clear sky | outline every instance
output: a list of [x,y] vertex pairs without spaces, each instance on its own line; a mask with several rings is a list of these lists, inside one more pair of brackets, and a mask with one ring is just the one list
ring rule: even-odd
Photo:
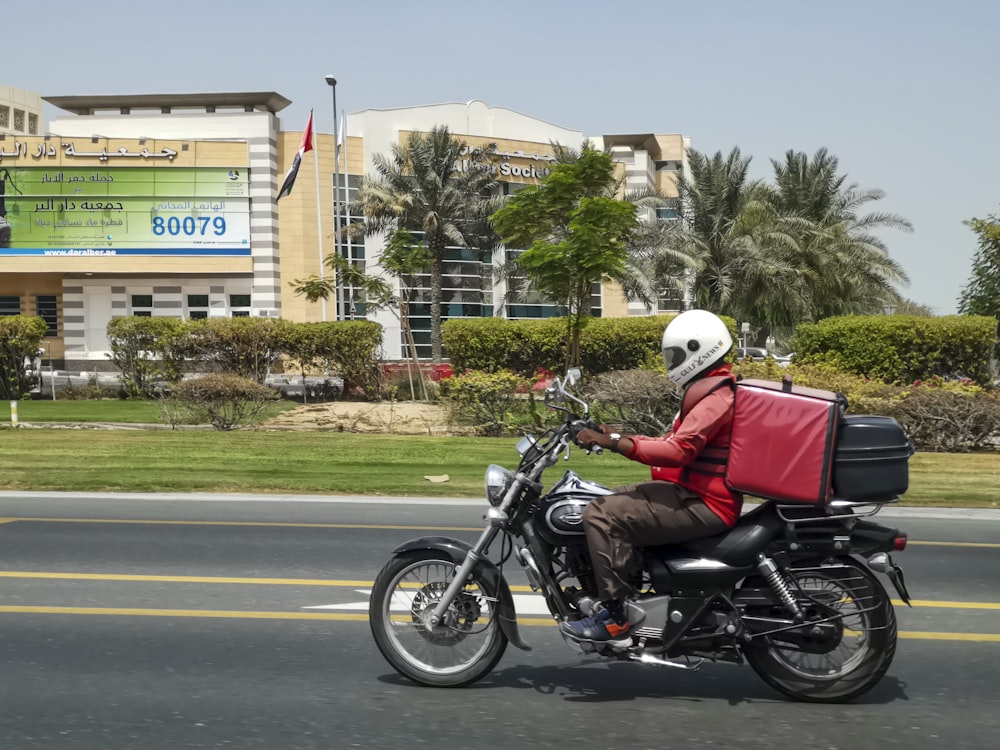
[[1000,77],[1000,3],[996,0],[839,0],[676,1],[452,0],[175,0],[151,3],[140,0],[48,0],[8,27],[0,47],[0,82],[46,96],[243,91],[276,91],[294,102],[280,114],[284,130],[301,130],[312,107],[319,132],[333,132],[332,97],[324,75],[337,77],[337,108],[346,112],[478,99],[591,135],[634,132],[684,133],[697,151],[727,153],[735,146],[751,157],[754,177],[770,176],[770,162],[791,149],[813,153],[822,146],[837,157],[850,182],[887,193],[873,208],[907,217],[916,231],[883,233],[891,253],[912,279],[903,295],[942,314],[953,313],[977,245],[964,220],[1000,212],[1000,99],[995,88]]

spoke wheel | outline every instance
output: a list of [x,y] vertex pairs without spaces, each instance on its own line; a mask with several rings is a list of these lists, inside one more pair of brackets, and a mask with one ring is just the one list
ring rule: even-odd
[[498,622],[496,592],[487,590],[484,583],[474,576],[468,580],[439,624],[432,626],[429,617],[453,578],[456,568],[452,560],[441,553],[429,552],[395,558],[386,565],[377,577],[370,602],[370,624],[375,641],[383,655],[398,672],[423,685],[445,687],[463,686],[476,681],[492,670],[506,649],[507,639]]
[[[881,584],[868,570],[853,560],[843,559],[841,566],[793,572],[790,583],[807,621],[838,615],[838,620],[756,639],[744,647],[747,660],[762,679],[781,692],[797,700],[813,702],[846,702],[870,690],[885,675],[895,653],[897,636],[895,614],[890,600]],[[787,616],[787,612],[780,607],[766,613],[775,616]]]

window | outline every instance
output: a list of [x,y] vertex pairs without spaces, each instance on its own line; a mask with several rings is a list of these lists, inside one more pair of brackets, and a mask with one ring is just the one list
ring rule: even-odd
[[13,128],[15,131],[24,132],[25,128],[25,112],[22,110],[14,109],[14,119]]
[[38,135],[38,118],[37,114],[29,113],[28,116],[28,135]]
[[58,310],[57,297],[54,295],[37,295],[35,299],[36,315],[41,318],[46,323],[47,329],[45,335],[51,337],[58,335]]
[[676,208],[670,207],[658,207],[656,210],[656,215],[657,219],[668,221],[676,221],[678,218],[678,212]]
[[250,317],[251,298],[251,294],[229,294],[229,304],[232,317]]
[[204,319],[208,317],[209,301],[209,294],[189,294],[187,297],[187,318],[191,320]]
[[138,317],[152,317],[153,295],[149,294],[133,294],[130,299],[131,305],[131,315]]
[[5,105],[0,105],[0,128],[7,129],[10,127],[10,107]]
[[0,296],[0,316],[17,316],[21,314],[20,305],[20,298],[17,296]]

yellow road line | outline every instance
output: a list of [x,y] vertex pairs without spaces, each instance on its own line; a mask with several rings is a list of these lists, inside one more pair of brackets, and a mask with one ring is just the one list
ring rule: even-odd
[[373,581],[282,578],[220,577],[200,576],[176,576],[129,574],[104,574],[31,571],[0,571],[0,578],[72,580],[177,583],[260,585],[320,586],[335,587],[349,587],[372,588]]
[[[342,621],[351,622],[368,622],[368,615],[363,613],[333,613],[227,610],[119,608],[0,605],[0,614],[43,614],[85,616],[118,616],[233,619]],[[899,631],[898,635],[902,639],[1000,643],[1000,634]],[[550,618],[517,618],[520,626],[552,626],[556,623]]]
[[[200,576],[179,576],[132,574],[108,574],[38,571],[0,571],[0,579],[84,580],[89,581],[173,583],[209,584],[307,586],[353,588],[371,589],[374,581],[341,579],[230,577]],[[963,609],[1000,610],[1000,602],[969,602],[955,601],[911,600],[912,607]],[[529,593],[533,590],[527,585],[511,585],[511,591],[517,593]],[[906,606],[901,600],[893,600],[894,606]]]
[[85,524],[169,525],[192,526],[274,527],[281,528],[353,529],[390,530],[444,531],[481,532],[483,527],[452,527],[436,525],[412,525],[325,523],[285,522],[215,521],[175,520],[121,519],[69,518],[42,517],[12,517],[0,519],[3,523],[20,522],[39,522]]
[[[341,529],[396,530],[428,531],[481,532],[483,527],[425,525],[363,524],[337,523],[278,522],[169,520],[145,519],[106,519],[63,517],[0,517],[0,524],[19,522],[39,522],[85,524],[177,525],[182,526],[220,526],[253,527]],[[937,541],[921,541],[910,539],[907,545],[1000,549],[1000,543],[984,543]]]

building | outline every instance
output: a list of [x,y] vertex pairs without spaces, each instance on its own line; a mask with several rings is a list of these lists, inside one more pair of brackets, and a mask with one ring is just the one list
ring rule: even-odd
[[[335,301],[310,303],[293,291],[293,281],[326,274],[321,259],[336,251],[374,269],[383,246],[382,238],[342,239],[334,231],[334,206],[342,223],[351,220],[348,209],[375,154],[384,154],[409,133],[444,125],[472,148],[494,142],[502,159],[498,174],[506,193],[540,180],[553,160],[553,142],[578,149],[585,140],[583,133],[478,101],[386,110],[364,110],[347,115],[341,138],[317,132],[314,150],[303,157],[292,193],[275,202],[278,187],[302,140],[302,131],[284,131],[278,113],[291,102],[273,91],[161,95],[58,96],[41,99],[64,112],[36,134],[0,134],[0,290],[0,314],[38,314],[49,323],[51,357],[68,369],[95,370],[107,365],[106,323],[114,316],[147,315],[195,318],[245,315],[279,317],[304,322],[364,317],[364,303],[351,289],[341,289]],[[556,311],[542,300],[521,300],[518,305],[502,305],[504,289],[493,286],[490,261],[457,249],[446,270],[444,317],[543,317]],[[675,176],[686,167],[687,138],[677,135],[633,134],[590,137],[593,144],[610,149],[623,168],[628,188],[653,187],[675,195]],[[595,296],[595,307],[604,315],[649,314],[654,311],[626,303],[615,289],[605,289]],[[385,328],[384,348],[387,358],[402,358],[403,343],[398,321],[386,311],[368,315]],[[429,357],[429,311],[418,303],[410,310],[419,355]],[[335,164],[335,140],[341,141]]]
[[35,93],[7,86],[0,85],[0,135],[39,135],[42,120],[43,108],[41,97]]

